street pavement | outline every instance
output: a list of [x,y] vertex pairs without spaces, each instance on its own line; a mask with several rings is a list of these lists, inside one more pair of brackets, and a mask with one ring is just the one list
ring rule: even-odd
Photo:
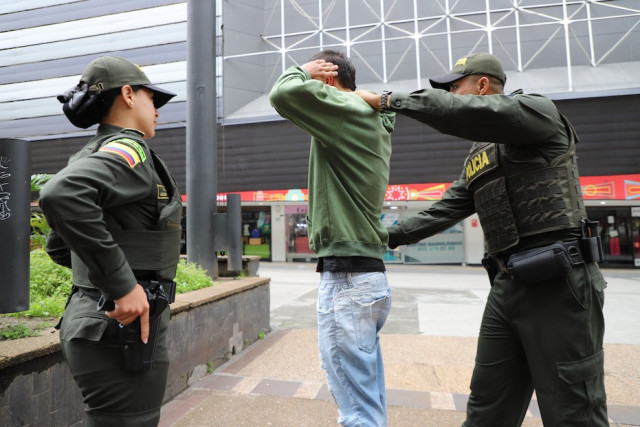
[[[337,411],[328,391],[318,355],[316,324],[316,305],[318,276],[312,263],[260,263],[259,276],[271,277],[271,332],[163,406],[160,427],[205,426],[336,426]],[[464,419],[480,321],[489,289],[488,279],[482,267],[460,266],[387,265],[392,293],[392,309],[380,337],[384,358],[390,426],[459,426]],[[640,425],[640,332],[637,328],[640,303],[640,270],[606,269],[604,274],[609,286],[605,292],[605,378],[611,426]],[[534,395],[523,426],[543,426]]]

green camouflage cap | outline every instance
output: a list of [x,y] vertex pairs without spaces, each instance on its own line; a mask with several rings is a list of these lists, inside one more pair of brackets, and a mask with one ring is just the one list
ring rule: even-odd
[[89,85],[89,92],[93,94],[97,95],[104,91],[119,88],[126,85],[140,85],[146,87],[154,92],[153,102],[155,107],[159,108],[165,104],[176,95],[176,94],[152,85],[149,79],[138,65],[124,58],[109,56],[103,56],[91,62],[84,70],[81,80]]
[[433,88],[443,89],[448,91],[451,83],[468,75],[475,74],[486,74],[498,78],[504,85],[506,82],[506,76],[503,70],[502,65],[497,57],[489,53],[474,53],[459,59],[449,73],[435,77],[430,78],[430,83]]

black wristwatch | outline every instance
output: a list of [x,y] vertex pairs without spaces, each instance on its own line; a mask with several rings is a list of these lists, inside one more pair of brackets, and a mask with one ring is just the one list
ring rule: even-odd
[[380,111],[384,111],[388,110],[387,103],[388,97],[393,93],[390,91],[384,90],[381,95],[380,102]]

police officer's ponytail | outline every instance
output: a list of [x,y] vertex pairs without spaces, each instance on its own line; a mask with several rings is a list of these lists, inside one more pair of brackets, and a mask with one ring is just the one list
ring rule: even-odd
[[[115,88],[97,93],[93,92],[87,83],[80,81],[78,85],[62,94],[56,97],[63,105],[63,111],[65,115],[74,126],[85,129],[101,121],[103,117],[108,114],[117,97],[121,92],[121,88]],[[134,92],[140,89],[142,85],[131,85]]]
[[99,94],[94,92],[89,89],[89,85],[85,81],[80,81],[76,86],[57,96],[58,101],[63,103],[63,111],[65,115],[74,126],[85,129],[94,124],[98,123],[99,119],[96,113],[95,108],[96,101],[98,100]]

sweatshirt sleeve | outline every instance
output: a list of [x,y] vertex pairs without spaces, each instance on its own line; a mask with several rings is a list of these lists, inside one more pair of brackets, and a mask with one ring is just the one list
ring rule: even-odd
[[312,79],[306,71],[299,67],[291,67],[277,80],[272,89],[269,97],[271,104],[282,117],[287,119],[300,128],[316,138],[322,143],[328,143],[320,138],[332,139],[333,134],[339,131],[346,115],[352,112],[353,105],[349,100],[348,95],[331,86],[320,81]]
[[52,229],[64,242],[88,267],[91,281],[110,299],[117,299],[129,293],[135,286],[137,281],[122,251],[113,238],[107,227],[104,216],[104,210],[114,206],[120,206],[137,201],[147,196],[150,188],[149,182],[153,179],[148,165],[140,164],[133,167],[120,156],[105,151],[95,153],[72,163],[55,175],[41,190],[39,203]]

